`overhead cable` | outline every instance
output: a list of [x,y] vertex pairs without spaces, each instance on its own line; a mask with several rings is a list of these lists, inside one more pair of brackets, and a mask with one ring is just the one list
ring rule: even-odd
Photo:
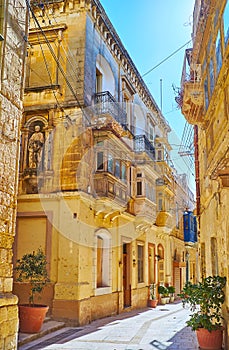
[[[64,78],[68,86],[76,101],[78,106],[81,110],[83,114],[86,118],[88,117],[84,114],[83,109],[73,88],[67,77],[65,72],[60,63],[58,58],[55,53],[47,37],[39,23],[30,5],[29,0],[26,0],[27,7],[31,13],[34,20],[37,26],[40,30],[50,51],[52,56],[57,64],[57,66]],[[87,118],[88,122],[90,121]]]
[[147,75],[155,69],[166,61],[174,55],[179,51],[185,47],[187,45],[193,41],[191,40],[190,40],[184,44],[168,56],[152,68],[142,75],[142,77],[146,76]]

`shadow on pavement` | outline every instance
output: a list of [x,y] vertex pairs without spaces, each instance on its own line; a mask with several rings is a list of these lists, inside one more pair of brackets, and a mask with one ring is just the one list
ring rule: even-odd
[[195,332],[194,332],[188,327],[184,327],[183,329],[176,333],[173,337],[168,340],[169,344],[171,341],[171,345],[166,345],[157,340],[153,340],[150,344],[155,348],[153,349],[164,350],[199,350]]

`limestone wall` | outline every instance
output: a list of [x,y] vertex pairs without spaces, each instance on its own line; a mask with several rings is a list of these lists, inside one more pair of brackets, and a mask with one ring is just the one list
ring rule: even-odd
[[12,246],[14,241],[15,229],[16,205],[17,181],[19,154],[19,126],[21,118],[22,110],[23,74],[23,61],[25,45],[26,10],[24,1],[16,1],[12,5],[7,1],[1,1],[1,13],[0,22],[1,34],[5,40],[0,42],[0,59],[1,63],[0,82],[0,189],[0,348],[14,350],[17,346],[18,317],[17,302],[17,297],[12,294]]

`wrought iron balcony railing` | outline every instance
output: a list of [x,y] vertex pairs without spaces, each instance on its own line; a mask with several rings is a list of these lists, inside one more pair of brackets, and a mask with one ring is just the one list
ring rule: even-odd
[[145,135],[136,135],[134,138],[134,148],[135,152],[141,153],[139,152],[145,152],[149,155],[151,159],[155,160],[155,149],[151,142],[148,139]]
[[98,115],[104,115],[108,114],[112,116],[118,123],[124,126],[127,124],[127,115],[126,113],[121,106],[120,103],[116,102],[115,98],[113,97],[109,91],[102,91],[104,92],[97,93],[95,94],[94,101],[94,112]]

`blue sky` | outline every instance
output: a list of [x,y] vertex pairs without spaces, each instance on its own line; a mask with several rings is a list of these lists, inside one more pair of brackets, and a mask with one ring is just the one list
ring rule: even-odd
[[[191,39],[192,25],[192,17],[194,6],[194,0],[145,0],[141,1],[137,0],[100,0],[100,1],[120,38],[136,66],[141,75],[147,72]],[[190,43],[161,65],[143,78],[151,92],[159,107],[161,107],[160,80],[162,78],[162,111],[164,116],[173,130],[174,143],[178,143],[182,136],[185,124],[185,120],[180,111],[176,106],[175,97],[172,85],[179,87],[180,83],[182,69],[185,49],[193,45]]]
[[[137,0],[100,0],[125,47],[130,55],[141,75],[145,73],[191,39],[192,23],[192,15],[194,7],[194,0],[145,0],[141,1]],[[181,136],[183,130],[184,120],[180,112],[176,110],[176,106],[172,84],[179,86],[180,82],[185,47],[160,66],[144,77],[144,79],[159,107],[161,106],[160,91],[160,79],[162,79],[162,110],[165,117],[178,134]],[[187,47],[191,47],[190,43]]]

